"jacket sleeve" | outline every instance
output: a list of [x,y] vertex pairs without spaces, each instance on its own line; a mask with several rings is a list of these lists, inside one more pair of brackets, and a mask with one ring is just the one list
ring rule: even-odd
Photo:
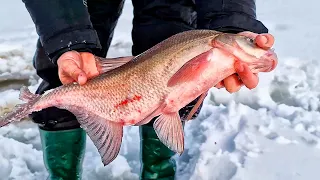
[[211,29],[219,31],[226,32],[236,33],[244,31],[250,31],[256,33],[267,33],[268,29],[259,21],[256,18],[256,7],[255,0],[196,0],[196,6],[198,18],[197,21],[197,25],[199,29]]
[[23,0],[28,11],[34,23],[41,42],[45,52],[54,64],[56,64],[57,58],[63,53],[67,51],[74,50],[81,50],[90,51],[94,49],[100,49],[101,47],[98,36],[92,25],[87,8],[84,4],[82,0]]

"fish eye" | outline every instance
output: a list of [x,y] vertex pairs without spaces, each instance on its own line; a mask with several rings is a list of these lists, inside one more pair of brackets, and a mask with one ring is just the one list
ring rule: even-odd
[[254,40],[250,38],[247,37],[246,40],[251,43],[254,43]]

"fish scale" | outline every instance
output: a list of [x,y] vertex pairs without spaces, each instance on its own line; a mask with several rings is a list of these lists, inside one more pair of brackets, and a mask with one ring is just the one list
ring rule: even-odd
[[153,118],[157,117],[153,125],[158,137],[167,147],[176,152],[182,153],[184,149],[184,134],[178,111],[202,94],[207,94],[208,90],[226,77],[235,73],[235,61],[241,61],[247,63],[253,72],[269,72],[275,68],[276,57],[274,52],[261,49],[256,47],[251,40],[243,36],[218,32],[210,30],[192,30],[177,34],[163,41],[129,61],[127,60],[120,61],[105,60],[96,56],[98,65],[104,73],[95,78],[88,80],[85,85],[71,84],[60,86],[40,96],[32,94],[27,88],[21,88],[20,98],[27,103],[18,105],[16,109],[0,119],[0,127],[22,118],[33,112],[52,106],[67,110],[74,114],[81,125],[91,139],[98,150],[104,165],[108,164],[116,158],[120,149],[123,133],[123,125],[142,125],[150,122]]

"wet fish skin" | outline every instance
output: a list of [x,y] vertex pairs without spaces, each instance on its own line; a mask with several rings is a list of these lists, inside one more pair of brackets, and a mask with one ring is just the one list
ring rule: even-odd
[[212,87],[226,77],[235,73],[234,64],[236,59],[248,63],[254,72],[267,72],[274,69],[276,58],[275,53],[257,48],[243,36],[227,34],[209,30],[193,30],[177,34],[156,45],[145,52],[137,56],[132,61],[99,61],[104,73],[97,77],[88,81],[85,85],[71,84],[61,86],[50,91],[41,96],[30,93],[26,87],[21,89],[20,99],[28,103],[18,105],[17,109],[0,119],[0,127],[13,121],[17,121],[31,113],[52,106],[67,110],[73,113],[94,143],[100,154],[104,165],[108,164],[114,160],[119,153],[123,132],[123,125],[142,125],[147,123],[155,117],[159,116],[154,124],[155,131],[162,142],[175,152],[182,153],[184,149],[184,135],[178,111],[201,94],[205,93]]

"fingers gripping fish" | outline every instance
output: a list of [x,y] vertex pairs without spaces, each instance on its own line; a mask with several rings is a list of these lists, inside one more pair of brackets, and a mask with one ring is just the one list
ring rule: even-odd
[[90,80],[84,85],[73,84],[63,85],[41,95],[32,94],[26,87],[21,88],[20,99],[27,102],[16,106],[15,110],[3,116],[0,120],[0,127],[15,121],[19,121],[33,112],[54,106],[69,111],[74,114],[81,125],[96,146],[102,159],[103,164],[107,165],[117,157],[121,145],[123,133],[123,126],[132,125],[139,126],[149,122],[157,116],[153,126],[160,140],[173,151],[181,154],[184,150],[184,135],[181,121],[178,112],[182,108],[201,95],[206,93],[209,89],[228,76],[234,74],[237,62],[246,62],[254,73],[272,71],[277,63],[276,54],[272,51],[259,48],[247,37],[239,35],[222,33],[210,30],[192,30],[177,34],[163,41],[129,61],[125,59],[121,61],[107,61],[102,58],[97,58],[100,65],[102,74]]

